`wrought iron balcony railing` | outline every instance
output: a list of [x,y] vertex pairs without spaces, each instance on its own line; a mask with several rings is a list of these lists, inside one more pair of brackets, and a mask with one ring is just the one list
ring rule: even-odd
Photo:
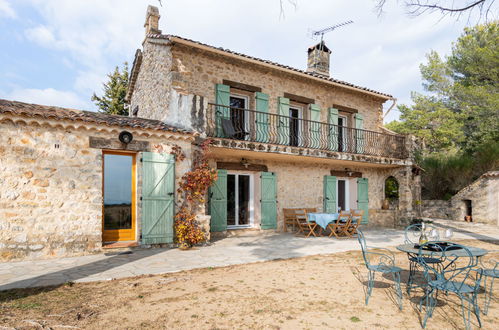
[[290,146],[356,154],[379,156],[403,159],[408,157],[404,136],[387,134],[378,132],[335,125],[275,114],[214,104],[209,104],[207,115],[207,135],[213,137]]

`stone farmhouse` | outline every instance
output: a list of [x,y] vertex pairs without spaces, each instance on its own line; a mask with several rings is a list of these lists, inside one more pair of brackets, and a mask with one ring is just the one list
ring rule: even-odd
[[[191,168],[193,153],[201,140],[210,139],[209,162],[218,172],[217,182],[210,190],[207,204],[199,210],[197,218],[207,232],[221,234],[239,230],[265,231],[284,229],[282,209],[295,207],[314,208],[326,212],[335,212],[339,209],[364,209],[364,226],[394,226],[400,219],[413,216],[413,206],[420,195],[418,170],[411,158],[414,141],[408,136],[394,134],[383,127],[383,105],[387,102],[393,106],[396,100],[389,95],[329,77],[331,50],[322,42],[307,49],[307,70],[301,70],[176,36],[160,33],[158,9],[149,5],[146,15],[145,36],[142,46],[135,54],[127,97],[130,113],[128,117],[0,100],[0,259],[29,259],[92,253],[106,247],[165,244],[173,243],[173,218],[178,201],[177,186],[182,175]],[[399,189],[398,202],[392,210],[383,210],[385,180],[396,178]],[[181,148],[186,157],[183,161],[175,159],[175,148]]]

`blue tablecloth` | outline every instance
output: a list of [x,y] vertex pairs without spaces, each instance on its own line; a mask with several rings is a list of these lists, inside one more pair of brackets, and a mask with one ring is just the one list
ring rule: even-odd
[[332,222],[337,220],[339,215],[339,213],[308,213],[308,219],[315,222],[321,227],[326,230],[327,225]]

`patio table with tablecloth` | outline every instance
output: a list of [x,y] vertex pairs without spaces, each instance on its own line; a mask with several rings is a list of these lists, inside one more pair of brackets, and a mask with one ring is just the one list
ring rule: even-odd
[[321,228],[326,229],[328,224],[337,220],[338,219],[339,213],[308,213],[308,219],[309,221],[313,221],[318,224]]

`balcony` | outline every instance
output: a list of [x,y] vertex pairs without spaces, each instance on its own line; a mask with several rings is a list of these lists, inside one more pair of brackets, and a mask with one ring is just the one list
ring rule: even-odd
[[367,130],[351,128],[325,123],[252,110],[231,107],[215,104],[209,104],[207,115],[207,135],[211,137],[270,144],[300,148],[306,148],[334,152],[402,159],[408,158],[408,154],[404,136],[381,133]]

